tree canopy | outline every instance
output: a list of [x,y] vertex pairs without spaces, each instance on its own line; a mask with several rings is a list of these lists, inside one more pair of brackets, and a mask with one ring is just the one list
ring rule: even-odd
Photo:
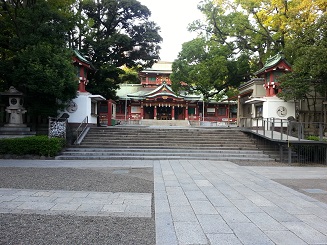
[[[179,54],[178,58],[173,64],[173,73],[171,77],[173,84],[173,89],[177,91],[186,89],[192,92],[203,94],[204,98],[207,99],[214,96],[218,97],[245,81],[249,78],[249,67],[248,58],[244,55],[235,60],[230,54],[230,50],[228,46],[220,45],[213,41],[208,41],[204,38],[199,37],[189,42],[183,44],[182,50]],[[185,82],[189,86],[185,87]]]
[[[281,77],[281,84],[282,92],[278,95],[285,100],[304,100],[307,102],[308,110],[316,111],[316,102],[318,97],[323,97],[326,101],[327,97],[327,55],[326,57],[327,49],[327,15],[324,14],[312,25],[305,28],[298,34],[297,38],[290,41],[286,49],[293,62],[293,72]],[[314,118],[315,122],[319,120],[318,118]]]
[[159,34],[160,29],[154,22],[149,21],[150,13],[149,9],[135,0],[107,0],[97,1],[85,0],[79,2],[78,10],[83,21],[84,25],[78,25],[71,33],[70,46],[80,49],[90,60],[98,70],[90,77],[91,81],[88,88],[90,92],[97,93],[101,90],[101,94],[108,98],[112,98],[115,90],[121,82],[119,74],[121,73],[120,66],[135,67],[139,66],[146,67],[150,67],[153,63],[159,59],[160,42],[163,40]]
[[97,1],[87,0],[76,1],[72,0],[16,0],[12,1],[2,0],[0,4],[0,89],[4,90],[14,86],[25,94],[25,105],[30,113],[37,115],[55,116],[58,110],[67,102],[75,97],[78,85],[76,70],[72,63],[72,50],[77,49],[88,59],[92,62],[96,69],[89,77],[88,91],[102,95],[108,98],[115,98],[115,91],[122,80],[124,72],[120,67],[125,64],[127,67],[150,66],[159,58],[159,54],[161,38],[159,34],[159,27],[153,22],[149,21],[150,13],[149,9],[135,0],[101,0]]
[[71,2],[64,0],[56,0],[44,1],[2,1],[0,9],[0,29],[2,30],[0,36],[0,83],[3,89],[13,86],[25,94],[25,106],[28,106],[30,115],[36,115],[55,116],[60,105],[57,100],[65,102],[75,97],[78,84],[76,79],[75,70],[72,64],[72,52],[65,48],[66,42],[66,33],[72,25],[71,20],[73,14],[69,11]]
[[[198,33],[203,40],[201,44],[195,40],[184,44],[182,50],[173,65],[173,77],[174,87],[180,87],[180,81],[185,82],[192,89],[196,88],[202,92],[209,91],[208,96],[224,92],[228,88],[237,87],[254,72],[262,67],[268,57],[274,55],[278,52],[283,51],[290,62],[295,65],[295,70],[302,70],[310,73],[323,74],[325,67],[321,64],[325,59],[325,48],[316,41],[312,42],[312,38],[316,40],[321,39],[326,35],[326,29],[322,28],[327,10],[327,2],[323,0],[312,1],[308,0],[222,0],[203,0],[198,7],[205,17],[205,21],[196,20],[189,25],[189,30]],[[208,53],[213,53],[213,47],[219,50],[214,52],[214,56],[220,57],[220,63],[216,60],[209,58]],[[196,69],[189,77],[181,75],[182,70],[186,72],[190,69]],[[197,45],[197,53],[191,53],[187,50]],[[205,67],[210,74],[204,75],[200,67]],[[196,55],[202,52],[201,59]],[[310,53],[316,56],[310,59]],[[217,75],[213,80],[210,75]],[[204,90],[202,84],[206,84]],[[193,61],[197,57],[197,62]],[[302,78],[298,80],[304,82]]]

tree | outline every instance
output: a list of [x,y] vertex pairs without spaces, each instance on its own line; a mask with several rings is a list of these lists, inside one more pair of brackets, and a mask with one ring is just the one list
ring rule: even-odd
[[121,82],[123,83],[136,84],[140,84],[141,82],[139,78],[139,77],[138,73],[140,69],[137,67],[129,68],[125,66],[121,68],[122,69],[124,73],[120,75]]
[[25,94],[25,105],[28,109],[30,115],[56,116],[58,109],[62,108],[63,104],[76,96],[76,92],[78,84],[72,62],[72,53],[65,47],[66,43],[66,34],[71,26],[70,2],[66,0],[12,1],[8,1],[2,0],[0,7],[0,29],[3,30],[0,35],[0,81],[2,81],[3,89],[8,89],[11,85]]
[[[88,20],[82,23],[88,24],[77,32],[78,36],[71,39],[76,41],[71,46],[80,46],[82,51],[90,60],[98,70],[90,77],[90,84],[94,83],[103,88],[107,87],[110,91],[102,90],[101,94],[108,98],[112,98],[112,92],[115,88],[121,82],[118,78],[121,71],[120,67],[124,65],[128,67],[137,67],[135,66],[150,67],[159,57],[160,43],[162,39],[159,34],[159,29],[154,22],[148,20],[150,16],[150,12],[148,8],[142,5],[136,0],[114,0],[90,1],[85,0],[80,2],[81,16]],[[89,91],[95,93],[96,90],[89,86]],[[108,79],[108,71],[112,76]]]
[[175,91],[187,90],[193,92],[203,94],[204,98],[208,99],[219,95],[220,97],[232,89],[238,86],[249,78],[249,68],[248,58],[246,55],[242,55],[236,60],[232,58],[231,51],[228,46],[219,45],[214,41],[210,40],[208,41],[202,36],[191,41],[184,43],[177,59],[173,62],[171,79],[173,84],[172,86]]
[[257,64],[257,68],[261,68],[268,57],[284,49],[288,40],[294,39],[296,35],[302,31],[302,29],[312,25],[321,13],[325,12],[327,5],[326,1],[320,0],[316,1],[308,0],[245,0],[206,0],[198,7],[205,15],[207,20],[205,24],[197,21],[190,25],[190,30],[195,31],[203,31],[208,36],[214,37],[217,43],[227,45],[232,49],[235,54],[242,52],[248,53]]
[[307,27],[299,33],[295,39],[291,40],[286,48],[291,59],[293,59],[293,72],[281,77],[281,84],[282,92],[278,95],[285,100],[306,100],[308,110],[313,112],[314,116],[313,120],[318,121],[322,119],[317,117],[317,108],[318,98],[322,97],[327,101],[327,59],[326,55],[327,51],[327,15],[325,14],[318,18],[313,25]]

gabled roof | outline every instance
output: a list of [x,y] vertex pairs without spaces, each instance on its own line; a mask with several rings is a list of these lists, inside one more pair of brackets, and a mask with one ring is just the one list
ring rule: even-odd
[[201,100],[201,96],[193,94],[186,94],[176,95],[169,85],[168,86],[165,82],[163,84],[156,88],[155,89],[151,87],[143,87],[142,85],[138,84],[124,84],[120,85],[120,89],[117,92],[117,96],[121,99],[133,99],[142,100],[148,98],[150,99],[159,96],[167,96],[175,98],[179,100],[183,100],[182,99],[190,101],[194,101]]
[[150,68],[147,68],[141,71],[140,73],[150,74],[169,74],[169,76],[172,72],[172,62],[159,61],[159,62],[152,64],[154,65]]
[[80,51],[74,50],[73,51],[76,59],[77,59],[81,62],[85,64],[90,68],[95,69],[91,62],[89,61],[78,52]]
[[258,75],[263,73],[269,69],[275,67],[273,66],[277,66],[280,62],[285,62],[285,63],[288,67],[292,67],[291,66],[286,60],[283,53],[279,53],[274,56],[269,58],[268,58],[263,68],[262,68],[253,74],[256,75]]

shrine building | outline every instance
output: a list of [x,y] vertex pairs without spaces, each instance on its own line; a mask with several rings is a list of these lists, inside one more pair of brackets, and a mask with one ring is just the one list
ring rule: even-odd
[[254,74],[258,77],[250,80],[239,87],[238,104],[238,125],[243,124],[239,122],[248,119],[258,119],[270,118],[285,119],[291,117],[295,117],[295,105],[294,101],[285,101],[276,95],[281,92],[280,85],[278,78],[282,75],[291,71],[291,67],[282,53],[279,53],[274,56],[266,60],[265,66]]
[[200,121],[213,122],[217,124],[225,125],[236,121],[236,103],[227,101],[223,102],[210,101],[204,103],[201,95],[191,94],[184,92],[177,94],[172,90],[170,76],[172,72],[172,62],[164,62],[160,61],[149,68],[139,72],[140,84],[121,84],[117,94],[119,100],[115,102],[111,101],[108,105],[102,103],[102,110],[100,106],[100,115],[103,120],[107,120],[109,126],[112,122],[108,119],[111,115],[105,115],[109,107],[109,111],[113,108],[111,104],[115,103],[116,111],[116,121],[123,122],[139,121],[140,125],[142,120],[186,120],[200,122]]

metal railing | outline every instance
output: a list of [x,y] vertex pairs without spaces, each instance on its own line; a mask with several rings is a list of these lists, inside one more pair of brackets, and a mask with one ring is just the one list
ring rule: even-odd
[[81,137],[82,137],[88,126],[88,117],[87,115],[78,127],[75,132],[76,134],[76,139],[74,143],[75,144],[80,144]]
[[242,118],[240,121],[240,125],[243,131],[250,135],[253,139],[258,148],[262,150],[277,161],[291,163],[302,163],[306,164],[311,163],[327,164],[327,144],[325,136],[326,125],[323,123],[306,123],[289,120],[273,118],[254,118],[256,119],[248,118]]
[[292,141],[296,140],[300,141],[309,139],[313,139],[321,141],[325,141],[326,138],[325,135],[327,128],[327,124],[320,122],[313,122],[309,123],[299,122],[291,120],[274,118],[241,118],[239,125],[242,128],[246,130],[250,130],[256,133],[270,138],[271,139]]

